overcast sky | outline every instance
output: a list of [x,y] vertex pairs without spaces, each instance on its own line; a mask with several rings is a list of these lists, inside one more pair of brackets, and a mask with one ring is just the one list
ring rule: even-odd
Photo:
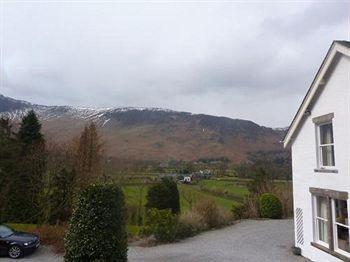
[[196,113],[204,113],[252,120],[264,126],[281,127],[289,125],[333,39],[349,40],[350,1],[314,2],[307,1],[287,2],[260,1],[250,2],[224,2],[216,1],[194,2],[145,1],[131,2],[59,2],[40,1],[14,2],[1,0],[1,32],[0,37],[2,50],[0,74],[1,78],[0,94],[40,104],[103,107],[136,106],[159,107]]

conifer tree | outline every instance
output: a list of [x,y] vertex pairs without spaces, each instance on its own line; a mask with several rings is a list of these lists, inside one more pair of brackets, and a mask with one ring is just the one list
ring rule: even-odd
[[[41,125],[34,111],[32,110],[30,111],[29,111],[27,115],[22,118],[22,120],[18,134],[18,138],[21,142],[23,151],[29,151],[33,150],[33,147],[40,146],[45,143],[44,142],[44,138],[41,132]],[[23,153],[27,153],[29,152],[25,152]]]
[[12,214],[11,206],[11,202],[8,196],[12,193],[18,194],[15,192],[11,192],[11,190],[15,184],[15,178],[18,171],[18,165],[17,165],[19,154],[19,146],[16,138],[12,130],[12,126],[10,120],[7,118],[0,118],[0,222],[8,221],[13,219]]
[[41,131],[41,125],[34,111],[29,111],[27,115],[23,117],[17,136],[21,147],[20,162],[19,164],[20,168],[20,172],[18,172],[16,190],[17,190],[16,199],[12,203],[14,212],[19,212],[15,216],[19,222],[37,222],[38,219],[41,213],[40,206],[40,196],[43,185],[43,175],[45,171],[46,162],[45,141]]

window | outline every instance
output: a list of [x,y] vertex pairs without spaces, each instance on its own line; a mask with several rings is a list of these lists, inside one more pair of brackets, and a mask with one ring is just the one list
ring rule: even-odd
[[332,202],[333,222],[334,244],[334,248],[337,252],[344,253],[344,250],[346,253],[350,253],[349,238],[349,225],[348,216],[347,201],[343,200],[333,199]]
[[318,242],[323,245],[328,246],[328,228],[327,203],[327,199],[326,197],[316,196],[315,199],[315,241]]
[[337,191],[328,189],[314,188],[309,188],[310,192],[312,196],[314,240],[311,245],[345,261],[350,261],[350,242],[349,244],[350,236],[349,218],[348,209],[348,192],[344,191]]
[[0,225],[0,237],[7,237],[13,234],[14,232],[15,231],[10,228],[6,226],[2,225]]
[[322,167],[326,167],[335,166],[334,146],[333,131],[332,122],[329,123],[318,125],[319,133],[318,145],[319,147],[319,152],[318,156],[319,160],[319,165]]

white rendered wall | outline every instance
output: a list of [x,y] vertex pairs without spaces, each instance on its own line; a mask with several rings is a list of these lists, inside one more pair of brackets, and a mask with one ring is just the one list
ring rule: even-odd
[[[294,209],[299,208],[303,210],[304,245],[295,244],[302,249],[302,255],[314,261],[341,261],[336,258],[310,245],[314,239],[313,234],[312,205],[311,196],[309,192],[310,187],[329,189],[340,191],[346,191],[350,193],[350,175],[349,171],[350,151],[350,87],[350,58],[342,56],[316,103],[313,108],[310,116],[305,121],[295,140],[292,145],[293,188],[294,194]],[[315,130],[315,125],[312,120],[312,118],[327,114],[334,112],[333,125],[335,156],[335,167],[339,173],[317,173],[313,170],[317,167],[317,160]],[[350,203],[348,200],[348,210],[350,210]]]

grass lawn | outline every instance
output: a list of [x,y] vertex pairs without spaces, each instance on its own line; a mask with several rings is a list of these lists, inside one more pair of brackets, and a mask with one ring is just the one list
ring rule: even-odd
[[217,191],[221,190],[230,194],[240,196],[238,197],[243,197],[247,195],[249,193],[247,187],[242,185],[237,185],[235,180],[231,182],[219,180],[203,180],[198,183],[198,185],[211,190]]
[[134,205],[138,206],[139,205],[140,197],[141,195],[142,205],[145,205],[146,201],[146,197],[148,189],[150,186],[151,185],[146,185],[142,186],[138,185],[128,185],[126,186],[122,186],[123,191],[125,195],[125,198],[126,204],[130,205]]
[[231,210],[233,204],[237,204],[238,202],[221,197],[215,196],[207,192],[202,192],[197,185],[189,185],[181,184],[183,185],[178,185],[178,186],[180,193],[180,201],[182,213],[189,209],[189,202],[185,199],[190,198],[194,201],[194,202],[200,199],[207,198],[214,200],[218,205],[228,210]]

